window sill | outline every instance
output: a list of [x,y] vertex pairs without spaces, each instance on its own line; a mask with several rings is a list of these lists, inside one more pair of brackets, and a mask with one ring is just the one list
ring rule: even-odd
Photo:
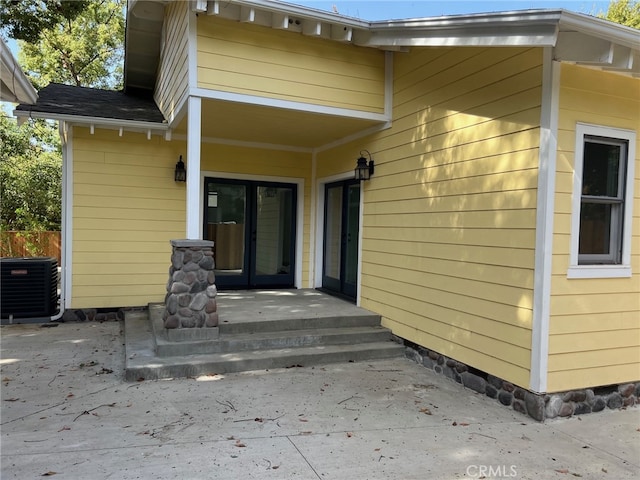
[[604,278],[630,278],[632,274],[630,265],[583,265],[579,266],[570,266],[567,273],[567,278],[572,279]]

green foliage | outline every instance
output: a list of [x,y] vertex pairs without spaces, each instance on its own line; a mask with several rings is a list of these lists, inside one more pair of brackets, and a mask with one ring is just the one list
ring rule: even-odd
[[59,230],[61,221],[61,185],[62,173],[60,141],[55,126],[51,123],[41,120],[30,120],[21,126],[3,110],[0,110],[0,229],[5,230]]
[[124,10],[125,0],[101,0],[86,2],[85,7],[72,18],[61,17],[55,24],[42,29],[36,42],[20,41],[19,63],[38,90],[51,82],[98,88],[117,89],[122,87],[124,40]]
[[86,7],[89,2],[88,0],[0,0],[0,11],[2,11],[2,18],[3,28],[9,36],[15,39],[34,43],[38,41],[43,30],[52,28],[59,23],[75,19]]
[[631,27],[636,29],[640,29],[640,2],[633,0],[612,0],[609,5],[607,12],[598,16],[613,22]]

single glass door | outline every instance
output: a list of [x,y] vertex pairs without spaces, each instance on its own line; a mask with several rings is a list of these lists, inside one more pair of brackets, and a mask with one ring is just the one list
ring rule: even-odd
[[251,261],[252,266],[250,282],[251,286],[292,286],[294,282],[294,274],[293,270],[294,260],[295,219],[294,212],[295,186],[287,186],[265,185],[255,185],[255,202],[253,216],[252,242],[251,246],[252,250]]
[[296,185],[267,182],[246,181],[206,178],[205,183],[205,218],[204,239],[214,240],[214,254],[216,281],[217,286],[222,289],[260,288],[268,286],[289,287],[294,286],[295,262],[295,233]]
[[360,185],[358,181],[351,180],[326,185],[325,190],[324,246],[322,288],[350,298],[355,300],[357,293],[357,280],[359,225],[360,193]]
[[204,239],[214,240],[214,255],[216,283],[219,287],[233,287],[242,288],[249,285],[249,251],[246,246],[249,239],[250,227],[247,222],[249,217],[248,206],[249,189],[247,184],[228,180],[219,180],[207,179],[205,183],[205,220]]

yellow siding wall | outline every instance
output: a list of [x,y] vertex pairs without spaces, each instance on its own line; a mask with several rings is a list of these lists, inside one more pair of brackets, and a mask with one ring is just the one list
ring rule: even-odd
[[372,137],[318,155],[318,178],[351,168],[360,149],[368,148],[377,164],[374,177],[364,184],[364,215],[362,257],[362,306],[383,315],[383,323],[397,335],[525,387],[529,385],[540,107],[541,97],[542,54],[540,49],[460,48],[456,49],[418,49],[394,55],[394,127]]
[[303,223],[302,284],[303,288],[309,288],[309,253],[311,193],[311,157],[309,153],[242,147],[207,143],[202,145],[201,158],[201,169],[205,172],[217,172],[234,175],[242,175],[244,179],[254,176],[256,180],[266,176],[282,178],[285,183],[287,177],[294,179],[302,178],[304,182],[304,191],[297,191],[298,198],[303,195],[304,202]]
[[177,113],[177,109],[183,102],[188,94],[188,25],[189,3],[182,1],[177,2],[171,2],[166,6],[165,21],[163,27],[163,42],[161,46],[160,62],[154,97],[158,106],[166,118],[171,122]]
[[90,136],[88,129],[75,127],[73,133],[73,203],[72,308],[143,306],[153,301],[162,301],[165,295],[171,251],[170,240],[185,237],[185,185],[174,183],[173,174],[179,146],[176,142],[168,143],[157,136],[147,140],[145,135],[126,132],[120,138],[117,131],[96,129],[95,134]]
[[576,122],[635,130],[640,141],[640,80],[569,65],[562,65],[559,113],[558,149],[555,204],[549,356],[548,392],[640,380],[640,143],[636,147],[632,241],[632,278],[606,279],[567,279],[569,263],[575,136]]
[[257,96],[379,113],[384,112],[384,53],[380,50],[358,47],[328,40],[307,37],[300,35],[292,42],[292,33],[249,24],[239,27],[238,23],[201,15],[198,19],[198,86],[203,88]]

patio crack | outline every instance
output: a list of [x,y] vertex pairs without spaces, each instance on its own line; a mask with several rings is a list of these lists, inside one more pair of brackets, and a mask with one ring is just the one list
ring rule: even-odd
[[313,466],[306,457],[301,451],[298,447],[293,441],[290,436],[286,436],[289,441],[294,447],[298,452],[317,477],[318,479],[322,478]]

